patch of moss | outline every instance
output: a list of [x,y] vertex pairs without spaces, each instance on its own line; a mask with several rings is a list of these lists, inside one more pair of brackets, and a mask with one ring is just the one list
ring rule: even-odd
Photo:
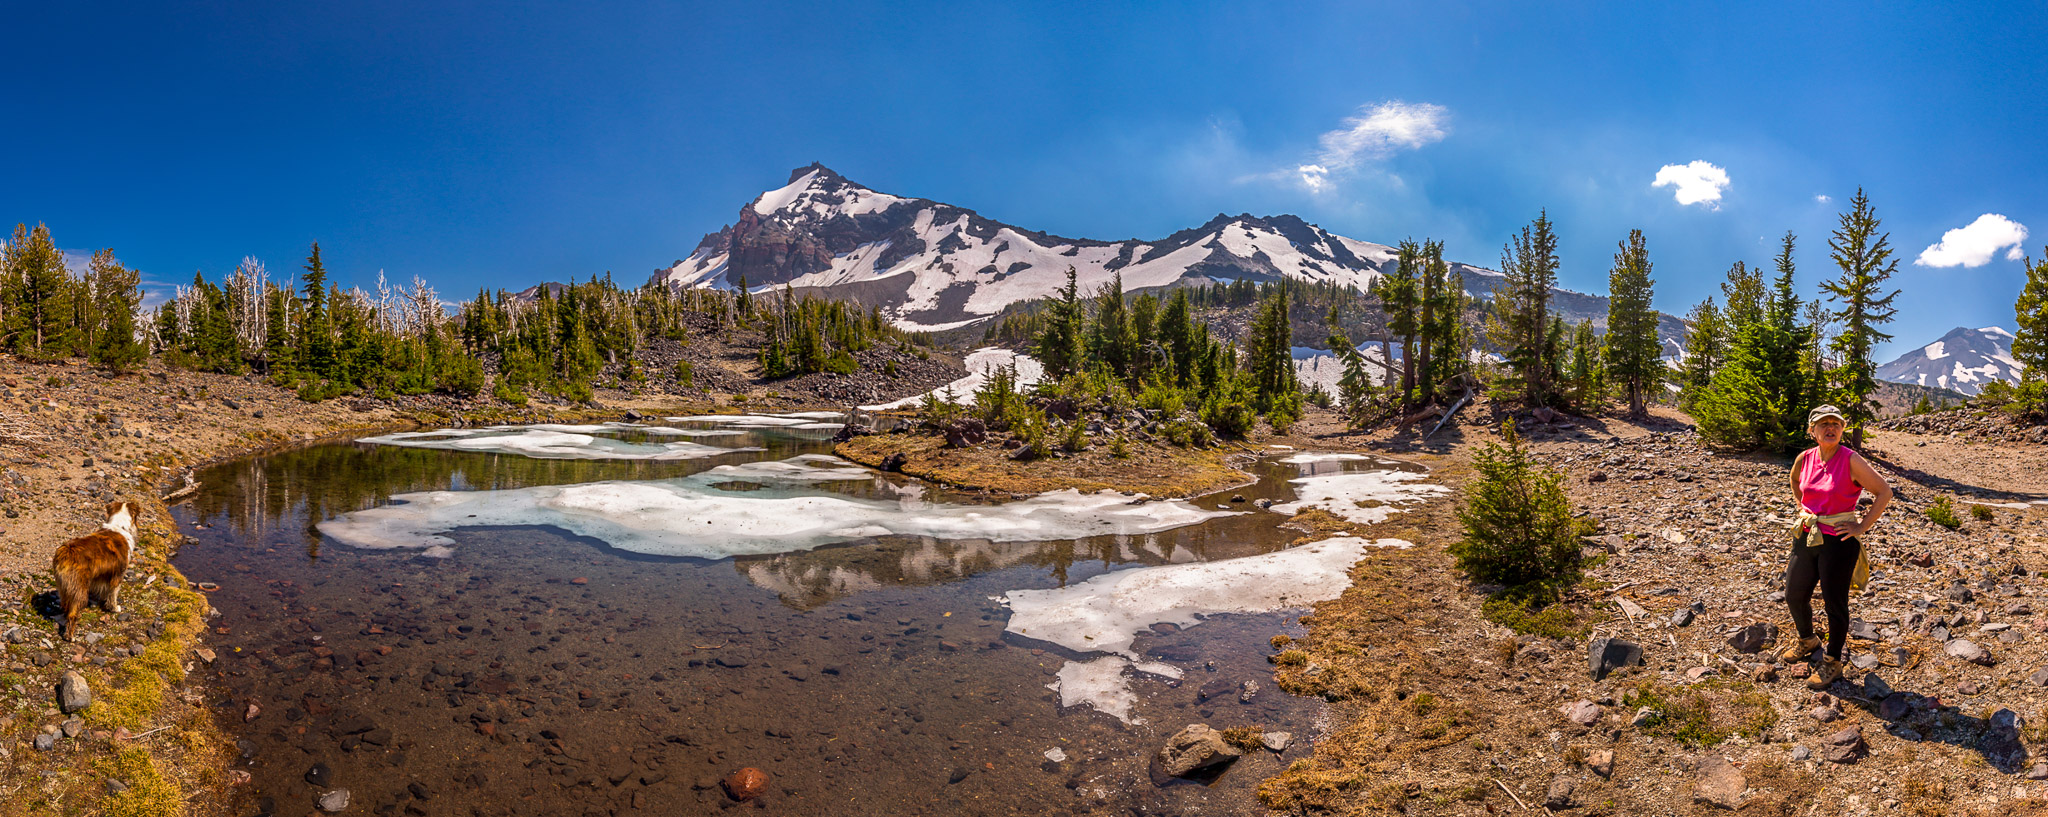
[[165,776],[146,750],[133,746],[122,749],[112,757],[97,764],[96,768],[101,776],[119,781],[127,786],[126,791],[108,796],[99,803],[98,812],[109,817],[174,817],[186,813],[184,801],[178,786]]
[[1253,752],[1263,749],[1262,737],[1264,732],[1260,728],[1247,726],[1222,730],[1220,736],[1226,744],[1245,752]]
[[1777,721],[1777,715],[1767,696],[1747,686],[1725,686],[1710,682],[1687,688],[1663,685],[1649,680],[1625,695],[1622,702],[1626,708],[1647,707],[1652,711],[1644,727],[1646,732],[1671,738],[1690,747],[1707,747],[1717,745],[1735,734],[1758,740]]
[[1520,633],[1558,639],[1576,639],[1586,634],[1588,628],[1577,611],[1565,603],[1553,603],[1537,608],[1525,600],[1497,597],[1483,603],[1482,613],[1486,619]]

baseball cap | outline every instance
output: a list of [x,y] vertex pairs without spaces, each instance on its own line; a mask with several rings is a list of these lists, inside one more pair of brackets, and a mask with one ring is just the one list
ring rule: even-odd
[[1846,418],[1840,409],[1832,405],[1824,404],[1811,409],[1807,420],[1809,427],[1825,417],[1832,417],[1846,424]]

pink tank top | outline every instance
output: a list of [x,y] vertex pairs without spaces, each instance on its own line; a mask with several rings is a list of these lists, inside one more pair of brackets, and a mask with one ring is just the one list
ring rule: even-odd
[[[1834,456],[1827,461],[1822,460],[1819,448],[1810,449],[1804,457],[1799,479],[1802,508],[1819,516],[1824,516],[1854,511],[1863,489],[1855,483],[1850,466],[1854,455],[1850,449],[1838,446]],[[1822,533],[1830,535],[1839,534],[1833,526],[1821,525]]]

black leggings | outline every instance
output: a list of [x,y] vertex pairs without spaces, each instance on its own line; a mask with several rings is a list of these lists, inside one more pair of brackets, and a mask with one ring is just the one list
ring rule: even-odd
[[1848,606],[1851,580],[1861,547],[1859,539],[1824,535],[1824,543],[1818,547],[1807,547],[1803,538],[1793,547],[1786,577],[1786,598],[1800,639],[1813,638],[1811,595],[1816,585],[1820,588],[1828,621],[1827,656],[1836,660],[1842,659],[1850,621]]

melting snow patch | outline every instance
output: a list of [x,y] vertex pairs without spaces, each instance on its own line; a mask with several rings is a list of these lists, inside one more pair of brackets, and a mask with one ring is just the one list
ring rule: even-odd
[[623,429],[617,427],[567,426],[535,426],[531,427],[495,427],[488,429],[454,429],[431,432],[406,432],[361,438],[357,442],[405,447],[508,454],[547,459],[634,460],[679,460],[698,459],[745,451],[761,451],[757,448],[726,448],[685,441],[661,443],[636,443],[595,436],[592,432],[615,432]]
[[1296,487],[1297,501],[1269,506],[1271,511],[1292,516],[1308,508],[1321,508],[1352,523],[1371,524],[1380,522],[1400,510],[1391,505],[1421,502],[1431,495],[1448,493],[1449,489],[1440,485],[1414,482],[1426,476],[1417,472],[1383,470],[1367,472],[1309,476],[1289,480]]
[[1307,605],[1338,596],[1349,584],[1348,570],[1371,547],[1408,547],[1410,543],[1391,539],[1373,541],[1342,536],[1272,553],[1223,561],[1138,568],[1102,574],[1075,585],[1055,589],[1010,591],[1003,599],[1013,610],[1006,630],[1082,652],[1106,652],[1112,655],[1085,662],[1068,662],[1060,672],[1060,681],[1048,688],[1059,689],[1064,707],[1087,703],[1128,723],[1139,723],[1129,713],[1136,696],[1122,680],[1126,669],[1179,678],[1179,669],[1154,662],[1133,663],[1135,635],[1155,623],[1168,622],[1185,628],[1199,625],[1204,615],[1219,613],[1257,613]]
[[[988,347],[973,351],[964,360],[967,375],[929,393],[944,399],[950,393],[953,402],[964,404],[973,400],[975,394],[987,381],[989,372],[1005,367],[1014,366],[1017,374],[1016,387],[1021,390],[1036,384],[1043,376],[1043,364],[1030,356],[995,347]],[[922,402],[924,394],[885,403],[861,406],[862,410],[881,411],[914,407]]]
[[[1012,542],[1068,539],[1100,535],[1153,533],[1233,514],[1204,511],[1176,501],[1129,505],[1129,498],[1110,491],[1087,495],[1071,489],[998,505],[932,504],[913,494],[896,499],[868,499],[821,493],[794,483],[869,477],[851,466],[818,466],[815,459],[798,458],[777,463],[752,463],[711,470],[677,480],[593,483],[472,492],[436,491],[394,495],[395,504],[348,513],[317,525],[323,535],[354,547],[379,549],[454,545],[445,534],[465,526],[546,525],[602,540],[618,549],[657,555],[714,559],[740,555],[783,553],[888,534]],[[737,479],[751,479],[782,484],[750,490],[724,490],[716,485]]]
[[707,422],[740,427],[761,427],[800,426],[812,421],[803,418],[769,415],[699,415],[683,417],[665,417],[670,422]]
[[1380,458],[1367,455],[1337,452],[1303,452],[1278,460],[1284,464],[1298,465],[1345,461],[1376,461]]
[[1085,703],[1126,723],[1141,724],[1146,721],[1133,715],[1131,710],[1137,703],[1137,697],[1124,680],[1125,671],[1131,667],[1131,661],[1117,656],[1106,656],[1092,661],[1082,662],[1070,661],[1065,663],[1057,674],[1057,679],[1045,688],[1059,692],[1061,707],[1074,707]]

